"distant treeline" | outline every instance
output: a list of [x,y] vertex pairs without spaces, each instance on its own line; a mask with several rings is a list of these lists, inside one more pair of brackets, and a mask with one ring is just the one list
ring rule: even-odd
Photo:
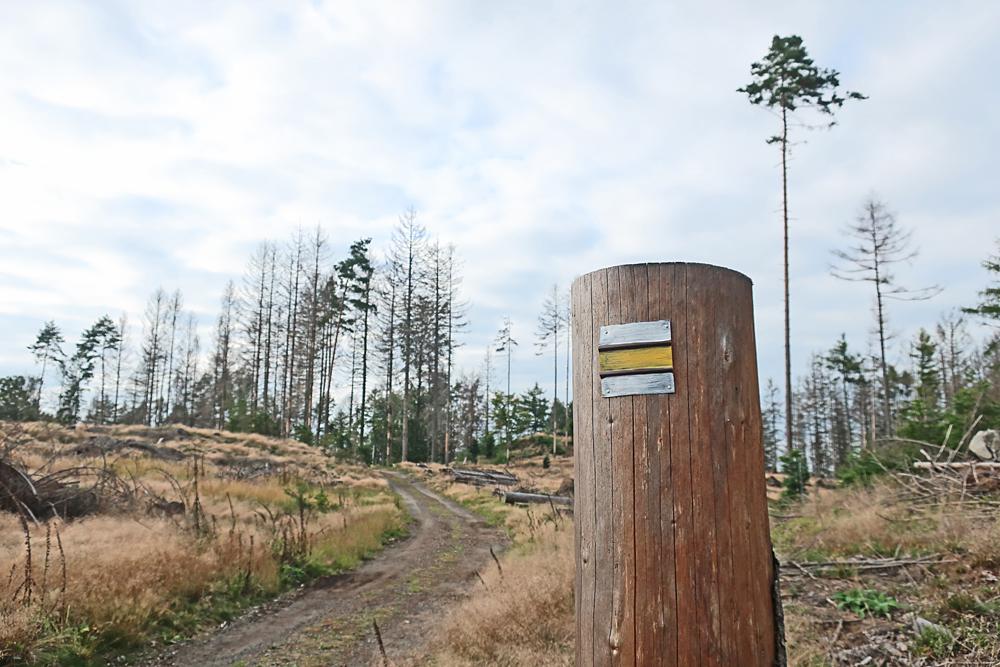
[[[453,460],[456,456],[505,460],[516,438],[546,430],[545,446],[555,451],[562,435],[572,433],[572,403],[558,398],[560,388],[568,391],[568,305],[555,286],[545,301],[536,332],[537,352],[552,354],[552,398],[537,385],[518,396],[510,390],[511,358],[518,345],[506,318],[480,369],[456,371],[455,352],[467,323],[455,248],[432,242],[412,211],[402,216],[384,255],[376,257],[367,238],[352,243],[343,258],[332,258],[330,241],[321,229],[298,233],[284,243],[264,242],[252,255],[240,282],[226,285],[207,353],[203,353],[194,316],[184,310],[182,294],[156,290],[149,300],[135,341],[126,318],[100,317],[69,350],[57,324],[46,322],[30,349],[38,363],[38,376],[0,378],[0,419],[156,425],[174,423],[291,437],[375,462]],[[914,257],[907,236],[881,202],[869,200],[848,233],[857,243],[835,255],[841,262],[834,275],[870,284],[874,298],[872,338],[857,348],[842,334],[827,351],[813,353],[808,372],[800,376],[792,392],[792,449],[786,447],[784,397],[770,379],[762,390],[763,435],[767,468],[807,466],[811,473],[826,476],[846,471],[887,442],[905,439],[954,446],[970,428],[1000,428],[1000,331],[995,329],[979,344],[971,332],[976,320],[1000,324],[1000,249],[983,263],[993,278],[976,305],[943,314],[935,324],[921,329],[911,341],[896,342],[889,334],[890,302],[932,297],[937,288],[910,290],[900,287],[890,270],[894,263]],[[493,364],[498,355],[507,377],[494,377]]]
[[[873,336],[864,349],[853,348],[842,334],[827,351],[812,354],[808,372],[799,377],[793,395],[793,452],[784,452],[784,414],[782,397],[773,381],[767,380],[762,397],[766,462],[770,470],[777,470],[781,458],[787,466],[806,463],[813,474],[827,476],[852,470],[860,460],[874,466],[889,462],[875,461],[886,444],[910,444],[913,452],[921,440],[939,447],[943,442],[954,448],[970,429],[1000,428],[1000,329],[1000,240],[997,253],[982,264],[994,277],[992,283],[980,292],[979,304],[942,314],[935,324],[921,328],[911,340],[894,342],[888,334],[888,304],[894,297],[923,298],[928,293],[902,290],[888,271],[892,263],[881,265],[882,275],[869,281],[874,291]],[[899,230],[887,226],[896,222],[879,202],[868,202],[856,228],[873,241],[853,247],[854,254],[836,253],[855,261],[847,266],[863,265],[862,275],[871,275],[873,253],[859,257],[858,249],[878,249],[882,260],[886,249],[901,239]],[[992,329],[982,343],[977,343],[971,331],[977,320],[985,321]],[[906,359],[899,365],[888,362],[894,352]]]
[[[430,240],[412,209],[401,217],[385,255],[376,258],[368,238],[353,242],[343,258],[332,258],[331,242],[323,230],[299,231],[286,243],[263,242],[249,259],[243,278],[225,287],[209,348],[204,355],[194,314],[185,311],[182,293],[158,290],[150,296],[141,323],[141,334],[133,341],[127,315],[116,321],[104,315],[70,348],[54,320],[44,325],[30,349],[38,363],[38,376],[0,378],[0,419],[55,419],[63,423],[181,424],[289,437],[362,456],[368,461],[452,459],[457,451],[495,456],[494,442],[558,426],[567,431],[569,419],[564,402],[546,400],[538,386],[519,396],[489,391],[490,353],[485,368],[459,375],[455,366],[455,351],[466,323],[466,306],[459,294],[461,281],[455,249]],[[556,322],[540,333],[540,346],[556,349],[565,331],[565,314],[554,305]]]

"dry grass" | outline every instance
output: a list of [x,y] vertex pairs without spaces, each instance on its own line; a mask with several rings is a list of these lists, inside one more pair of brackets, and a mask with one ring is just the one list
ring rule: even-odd
[[537,531],[533,541],[516,548],[502,558],[503,574],[493,567],[483,574],[485,585],[471,597],[460,604],[444,619],[440,635],[432,646],[433,663],[446,666],[475,665],[519,666],[524,665],[556,666],[574,664],[573,540],[572,525],[566,524],[560,528],[550,525]]
[[959,553],[972,568],[997,566],[1000,552],[1000,513],[995,513],[993,520],[985,519],[964,504],[947,503],[917,508],[899,499],[901,489],[886,481],[871,488],[848,489],[807,499],[795,506],[792,512],[798,516],[789,521],[776,521],[772,531],[780,557],[795,560],[859,555],[878,556],[902,554]]
[[[334,469],[323,455],[302,444],[254,436],[247,437],[185,428],[156,429],[127,427],[99,430],[101,434],[196,454],[181,462],[154,460],[141,451],[120,450],[109,464],[140,491],[137,502],[119,512],[66,521],[55,519],[34,526],[11,514],[0,514],[0,662],[33,659],[42,664],[57,664],[71,657],[93,659],[157,638],[168,641],[194,630],[203,622],[228,617],[244,606],[315,575],[351,568],[377,550],[387,536],[401,532],[404,518],[383,481],[358,468],[339,465]],[[46,464],[48,470],[95,464],[93,458],[73,455],[74,448],[95,436],[94,429],[63,429],[45,424],[33,424],[12,455],[13,460],[30,470]],[[266,462],[267,470],[248,479],[233,479],[236,451],[255,451],[255,466]],[[147,496],[185,502],[187,513],[168,517],[146,511]],[[300,515],[295,494],[304,492],[306,508]],[[193,460],[199,460],[196,482]]]
[[[809,579],[786,563],[783,586],[790,664],[802,666],[849,664],[872,656],[874,663],[923,665],[1000,664],[1000,512],[983,512],[980,502],[993,500],[942,498],[941,502],[913,504],[899,485],[887,480],[866,489],[841,489],[781,510],[788,519],[772,520],[772,534],[780,560],[799,562],[935,555],[946,562],[938,565],[900,568],[881,572],[865,572],[846,564]],[[889,619],[860,619],[849,612],[834,609],[829,600],[837,592],[870,588],[895,598],[903,607]],[[916,634],[910,625],[913,615],[923,617],[947,629],[949,639]],[[830,644],[830,633],[840,626],[837,644]],[[893,649],[904,657],[890,655]]]
[[[452,482],[444,465],[432,464],[422,467],[407,462],[400,466],[432,487],[478,513],[493,525],[503,528],[516,544],[531,541],[540,527],[556,520],[549,506],[539,505],[525,508],[502,504],[493,493],[493,487],[480,487]],[[550,468],[543,468],[543,457],[520,459],[509,466],[476,466],[482,468],[513,473],[519,481],[515,488],[539,493],[554,494],[573,477],[573,462],[571,457],[552,457]],[[566,517],[565,523],[571,527],[571,518]],[[464,467],[456,462],[455,467]]]
[[[816,577],[791,576],[783,581],[789,664],[798,667],[855,664],[872,654],[875,664],[947,665],[1000,663],[1000,514],[953,501],[919,507],[908,501],[899,487],[887,481],[866,489],[823,489],[798,504],[776,510],[785,519],[772,519],[773,540],[782,561],[836,560],[938,554],[950,563],[878,573],[859,573],[846,568]],[[543,507],[527,509],[502,505],[485,489],[447,483],[445,475],[413,469],[440,490],[506,528],[516,545],[501,558],[505,575],[502,581],[494,567],[484,574],[487,588],[479,586],[445,620],[432,645],[430,663],[442,665],[561,665],[573,663],[573,560],[572,523],[555,524]],[[835,592],[867,587],[890,594],[904,606],[889,619],[859,618],[828,601]],[[956,641],[944,644],[914,633],[911,626],[913,614],[947,627]],[[536,488],[553,491],[570,469],[564,464],[550,473],[534,467],[514,472],[524,479],[529,471]],[[886,645],[905,657],[887,658]],[[795,574],[789,565],[784,574]]]
[[[335,468],[332,459],[318,449],[293,440],[273,438],[256,434],[234,433],[176,425],[149,428],[144,426],[109,426],[79,425],[71,430],[45,421],[18,425],[23,431],[24,444],[18,448],[19,456],[34,456],[33,461],[46,460],[53,456],[63,458],[68,448],[80,446],[97,437],[107,436],[124,441],[130,440],[204,458],[208,464],[221,468],[250,466],[267,464],[274,474],[283,473],[300,478],[329,475]],[[109,458],[116,459],[131,459],[142,468],[171,468],[170,463],[152,459],[140,452],[125,448]],[[338,473],[344,466],[337,466]]]
[[[539,505],[526,508],[502,504],[490,489],[450,483],[438,466],[433,466],[431,475],[414,466],[410,471],[419,475],[438,490],[482,515],[492,524],[505,528],[514,545],[500,557],[503,573],[491,565],[481,573],[485,583],[476,586],[469,597],[457,605],[443,621],[437,635],[431,642],[430,655],[422,658],[427,663],[451,667],[460,665],[539,666],[572,665],[574,660],[573,527],[570,517],[556,517],[549,506]],[[568,458],[555,459],[550,469],[543,469],[540,458],[509,467],[528,488],[552,494],[572,473],[572,460]]]

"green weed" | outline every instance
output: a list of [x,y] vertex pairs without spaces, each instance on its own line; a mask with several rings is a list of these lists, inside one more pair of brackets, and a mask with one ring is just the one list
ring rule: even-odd
[[898,601],[884,593],[871,589],[853,589],[848,591],[841,591],[834,594],[833,599],[838,609],[851,611],[861,617],[870,616],[881,616],[889,618],[892,612],[900,608]]

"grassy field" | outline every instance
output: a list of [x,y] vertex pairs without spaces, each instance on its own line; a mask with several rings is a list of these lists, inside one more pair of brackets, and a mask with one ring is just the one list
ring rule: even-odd
[[96,427],[62,428],[45,424],[1,424],[0,458],[36,480],[49,476],[83,492],[48,520],[28,514],[0,513],[0,664],[33,661],[38,664],[88,664],[169,644],[233,617],[245,608],[313,578],[355,567],[405,530],[405,516],[384,481],[361,468],[335,463],[321,452],[293,441],[188,428]]
[[[340,464],[301,443],[182,428],[63,429],[32,424],[20,431],[7,424],[3,444],[6,459],[34,473],[68,471],[86,485],[94,475],[112,472],[120,485],[84,517],[33,522],[0,512],[0,660],[10,662],[31,657],[41,664],[78,664],[174,642],[312,577],[352,567],[403,530],[405,519],[382,480],[363,469]],[[801,666],[860,664],[911,665],[1000,664],[1000,502],[996,488],[934,487],[923,481],[884,477],[868,487],[812,488],[804,501],[771,504],[772,537],[780,560],[790,665]],[[452,483],[440,466],[404,466],[408,471],[506,531],[512,544],[443,618],[421,665],[571,665],[574,657],[572,517],[543,504],[521,507],[503,505],[490,489]],[[525,488],[552,494],[572,478],[572,460],[557,456],[546,469],[539,457],[519,460],[511,468]]]
[[914,497],[912,489],[886,478],[869,488],[836,490],[780,509],[772,520],[772,535],[779,558],[785,563],[782,584],[791,665],[855,664],[870,656],[876,664],[937,665],[1000,665],[1000,504],[995,496],[949,495]]
[[[783,566],[782,581],[789,665],[806,667],[859,664],[902,665],[1000,665],[1000,498],[991,494],[914,493],[914,487],[885,477],[868,488],[816,489],[801,502],[771,506],[772,539]],[[441,490],[501,526],[514,538],[514,547],[501,556],[502,573],[495,568],[483,573],[484,583],[454,609],[434,641],[433,665],[569,665],[573,663],[573,528],[569,519],[558,519],[545,505],[522,508],[503,505],[488,490],[448,483],[446,475],[416,469]],[[522,462],[511,469],[531,487],[552,492],[572,473],[571,459],[554,459],[551,469],[542,469],[540,459]]]

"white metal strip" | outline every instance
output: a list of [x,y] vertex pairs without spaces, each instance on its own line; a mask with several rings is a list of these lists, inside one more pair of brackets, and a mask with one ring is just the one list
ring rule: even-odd
[[631,395],[664,394],[675,394],[675,385],[674,374],[670,372],[664,373],[649,373],[645,374],[610,376],[601,379],[602,396],[607,398]]
[[671,339],[671,328],[669,320],[660,320],[658,321],[629,323],[625,324],[604,326],[600,328],[599,349],[637,345],[670,343]]

